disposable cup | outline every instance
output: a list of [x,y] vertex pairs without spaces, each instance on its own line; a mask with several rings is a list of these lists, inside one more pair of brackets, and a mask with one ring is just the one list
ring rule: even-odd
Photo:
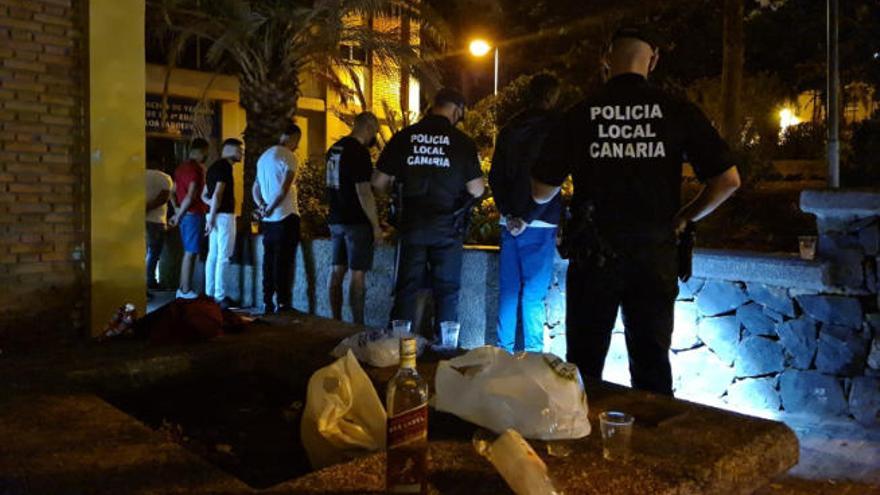
[[460,330],[460,322],[451,321],[440,322],[441,336],[441,346],[446,349],[454,349],[458,347],[458,343]]
[[630,456],[630,448],[634,418],[633,416],[624,412],[614,411],[604,411],[599,416],[601,433],[603,444],[603,456],[606,460],[615,461],[627,460]]

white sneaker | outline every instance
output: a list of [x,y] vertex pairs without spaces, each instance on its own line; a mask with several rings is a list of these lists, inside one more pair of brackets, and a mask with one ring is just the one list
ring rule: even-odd
[[176,293],[176,297],[180,299],[194,299],[198,297],[198,295],[195,291],[184,292],[180,289],[178,289]]

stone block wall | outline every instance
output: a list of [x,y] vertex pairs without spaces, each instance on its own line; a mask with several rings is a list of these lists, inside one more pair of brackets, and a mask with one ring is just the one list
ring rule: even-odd
[[[805,191],[801,199],[801,208],[817,217],[818,245],[816,261],[763,255],[746,256],[742,253],[704,253],[695,258],[695,272],[701,276],[681,285],[671,352],[676,396],[741,411],[772,415],[780,412],[829,417],[851,417],[866,425],[880,426],[880,318],[877,285],[878,227],[880,223],[880,193],[839,191]],[[617,328],[608,362],[609,379],[622,383],[629,383],[622,329]]]
[[42,334],[72,334],[85,323],[85,279],[84,252],[87,166],[84,117],[85,88],[84,79],[85,58],[84,48],[85,4],[76,0],[0,0],[0,344],[15,341],[39,342]]
[[878,347],[880,316],[870,298],[822,293],[749,282],[709,279],[696,279],[689,282],[676,306],[676,324],[671,355],[677,396],[746,412],[778,412],[830,416],[852,416],[867,424],[876,424],[880,405],[879,359],[868,360],[871,346]]

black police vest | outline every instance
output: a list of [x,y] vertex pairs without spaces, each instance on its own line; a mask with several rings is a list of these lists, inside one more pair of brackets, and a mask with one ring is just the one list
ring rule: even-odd
[[402,207],[401,228],[404,232],[420,230],[435,232],[439,236],[448,236],[453,233],[454,215],[466,199],[465,163],[473,159],[474,149],[468,138],[452,126],[445,117],[429,116],[420,122],[402,131],[403,172],[398,178],[402,192]]

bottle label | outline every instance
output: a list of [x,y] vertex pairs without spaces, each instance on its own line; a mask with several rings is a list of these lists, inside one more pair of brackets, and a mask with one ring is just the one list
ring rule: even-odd
[[389,449],[401,446],[410,443],[421,441],[427,439],[427,431],[428,411],[427,402],[417,407],[393,416],[388,419],[387,445]]
[[389,418],[387,436],[387,486],[389,491],[405,493],[422,493],[427,484],[427,432],[428,410],[427,403]]

